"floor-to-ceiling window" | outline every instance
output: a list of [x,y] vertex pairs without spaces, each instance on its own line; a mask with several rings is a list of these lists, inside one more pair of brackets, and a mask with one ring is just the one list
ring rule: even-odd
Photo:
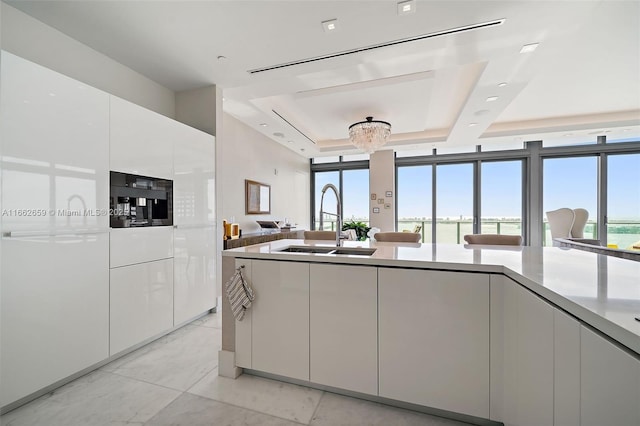
[[[521,148],[515,146],[511,149],[466,152],[442,153],[432,150],[418,153],[414,156],[399,153],[396,157],[396,204],[397,230],[410,232],[420,228],[424,242],[449,243],[463,243],[463,235],[473,233],[488,233],[522,235],[526,244],[553,245],[544,212],[564,207],[585,208],[589,213],[589,220],[584,230],[585,238],[593,238],[620,248],[627,248],[640,240],[640,180],[633,177],[640,168],[640,141],[612,141],[611,145],[604,137],[598,137],[597,142],[567,146],[545,145],[537,141],[527,143]],[[336,162],[312,164],[315,218],[319,208],[319,192],[322,185],[330,180],[350,196],[343,196],[345,219],[358,218],[360,205],[369,205],[368,190],[361,190],[358,181],[368,180],[368,162],[357,156],[350,162],[341,157]]]
[[522,219],[523,215],[522,179],[523,165],[522,159],[511,161],[499,161],[481,162],[481,225],[480,232],[485,234],[523,235]]
[[[339,188],[339,171],[330,171],[326,172],[319,172],[315,173],[315,185],[314,189],[315,199],[315,217],[314,229],[319,230],[335,230],[335,217],[330,215],[324,215],[322,229],[320,226],[320,210],[322,193],[321,190],[327,184],[332,184]],[[334,193],[330,190],[328,190],[323,201],[323,210],[327,211],[334,214],[337,202]]]
[[422,242],[432,242],[431,228],[432,216],[432,165],[424,165],[420,166],[414,166],[398,167],[397,174],[397,231],[421,232],[422,237]]
[[[369,205],[369,176],[368,161],[364,156],[358,155],[330,157],[314,159],[311,164],[313,191],[312,197],[313,209],[312,225],[313,229],[320,230],[320,205],[323,187],[327,184],[333,184],[339,191],[342,218],[344,222],[352,221],[369,223],[368,209]],[[323,207],[324,213],[322,230],[335,230],[336,226],[336,214],[337,201],[332,190],[327,190],[324,198]]]
[[607,168],[608,172],[607,183],[607,193],[608,197],[607,208],[607,244],[620,249],[631,249],[633,245],[640,242],[640,178],[637,173],[640,169],[640,153],[636,154],[629,154],[609,155]]
[[464,163],[462,164],[437,164],[436,169],[436,243],[462,243],[464,234],[473,234],[474,198],[474,163]]
[[352,221],[368,223],[369,221],[368,207],[369,208],[369,169],[358,169],[356,170],[344,170],[342,173],[343,222]]
[[585,208],[589,213],[589,219],[584,230],[584,237],[597,239],[597,228],[598,176],[598,157],[594,156],[547,158],[543,160],[543,209],[545,213],[543,225],[543,245],[552,246],[552,240],[546,217],[546,212],[563,208]]

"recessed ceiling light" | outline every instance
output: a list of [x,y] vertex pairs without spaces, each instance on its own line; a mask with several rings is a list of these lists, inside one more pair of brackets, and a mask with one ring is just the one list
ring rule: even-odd
[[520,51],[520,53],[529,53],[535,51],[536,49],[539,45],[539,43],[534,43],[530,44],[524,45]]
[[220,56],[217,56],[217,60],[222,61],[224,61],[228,58],[222,55],[218,55]]
[[486,102],[492,102],[498,100],[498,96],[491,96],[486,99]]
[[566,137],[567,136],[571,136],[574,134],[570,133],[565,133],[567,134],[562,135]]
[[508,83],[504,82],[500,83],[499,82],[498,87],[503,87],[507,86]]
[[416,6],[415,0],[405,0],[407,1],[402,1],[397,3],[397,11],[398,15],[405,15],[410,14],[415,12]]
[[303,152],[306,150],[303,148],[301,148],[300,151]]
[[478,125],[478,123],[469,123],[469,127],[473,127]]
[[288,142],[289,144],[293,144],[293,141],[289,140]]
[[54,97],[57,95],[54,93],[49,93],[49,96]]
[[337,19],[333,19],[331,20],[323,21],[322,24],[324,31],[327,33],[335,32],[338,28],[338,21]]
[[265,127],[267,127],[267,124],[265,123],[261,123],[260,126]]
[[274,134],[273,132],[273,136],[277,137],[282,138],[285,136],[283,133],[279,132],[275,132]]
[[491,112],[489,111],[491,110],[483,109],[485,110],[480,110],[475,112],[474,115],[479,116],[485,115]]

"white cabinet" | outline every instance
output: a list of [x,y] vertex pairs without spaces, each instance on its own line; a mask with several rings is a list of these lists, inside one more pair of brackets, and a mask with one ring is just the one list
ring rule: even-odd
[[156,227],[122,228],[112,228],[110,231],[110,265],[112,268],[139,263],[170,258],[174,256],[174,229],[170,226],[158,226]]
[[485,274],[383,268],[379,268],[378,282],[379,290],[379,396],[485,418],[489,417],[489,277]]
[[256,294],[256,300],[251,307],[252,339],[252,355],[251,364],[253,369],[303,380],[309,380],[309,264],[305,263],[252,260],[251,267],[252,284]]
[[184,125],[178,124],[179,135],[174,142],[174,167],[173,210],[174,224],[179,226],[186,225],[196,226],[215,225],[215,137]]
[[109,308],[108,233],[94,234],[38,237],[3,238],[1,274],[2,287],[0,327],[0,405],[4,406],[92,365],[108,357],[109,331]]
[[575,319],[557,309],[554,309],[554,424],[560,426],[580,426],[580,323]]
[[159,178],[173,179],[173,144],[177,134],[176,130],[181,124],[159,114],[111,95],[110,122],[110,169],[115,171]]
[[580,394],[581,404],[581,425],[586,426],[627,426],[640,424],[640,360],[584,326],[581,326],[580,338],[581,352],[580,368],[581,372]]
[[310,264],[310,381],[316,383],[374,395],[378,394],[377,325],[377,268],[371,267],[337,265]]
[[216,306],[215,265],[216,257],[215,246],[216,236],[215,227],[202,227],[184,229],[178,226],[174,231],[174,325],[179,325],[199,315]]
[[15,213],[2,215],[2,228],[4,232],[45,230],[53,232],[64,230],[108,228],[109,166],[109,96],[105,93],[38,65],[3,51],[1,69],[0,109],[2,114],[0,132],[2,143],[2,208]]
[[174,247],[175,271],[174,285],[175,303],[174,325],[178,325],[203,313],[216,306],[215,264],[216,248],[215,205],[215,137],[184,125],[178,125],[179,136],[174,140],[174,168],[173,213],[175,228],[175,243]]
[[3,212],[0,225],[3,235],[1,264],[0,347],[0,404],[4,406],[100,361],[108,356],[108,216],[109,96],[103,92],[11,54],[3,51],[1,62],[0,98],[2,154],[0,195]]
[[502,358],[502,365],[493,362],[492,380],[502,381],[504,387],[498,395],[492,388],[492,404],[491,419],[503,422],[507,425],[527,426],[552,425],[554,416],[554,308],[537,296],[508,278],[492,280],[492,335],[501,336],[502,342],[492,336],[492,354]]
[[110,282],[110,356],[124,350],[172,328],[173,324],[173,259],[166,259],[111,269]]

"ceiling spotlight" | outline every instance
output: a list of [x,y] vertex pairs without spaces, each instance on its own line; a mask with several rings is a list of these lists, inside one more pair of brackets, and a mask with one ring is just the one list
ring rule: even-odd
[[407,1],[402,1],[397,3],[397,11],[398,15],[405,15],[410,14],[415,12],[416,6],[415,0],[405,0]]
[[222,61],[224,61],[228,58],[226,56],[220,55],[218,57],[217,55],[217,60]]
[[331,20],[323,21],[322,24],[324,31],[327,33],[335,32],[338,28],[338,21],[337,19],[333,19]]
[[535,51],[536,49],[539,45],[539,43],[534,43],[530,44],[524,45],[520,51],[520,53],[529,53]]
[[478,125],[478,123],[474,123],[476,122],[472,123],[469,123],[469,127],[473,127]]
[[265,127],[267,127],[267,124],[265,123],[260,123],[260,126]]
[[505,82],[501,82],[503,83],[500,83],[499,82],[498,87],[503,87],[507,86],[507,83]]
[[293,141],[291,140],[288,141],[289,144],[293,144]]
[[487,114],[490,113],[490,110],[484,109],[485,110],[480,110],[475,112],[474,115],[478,116],[482,116]]
[[306,150],[303,148],[301,148],[300,151],[303,152]]
[[285,136],[283,133],[279,132],[275,132],[274,134],[273,132],[273,136],[277,137],[282,138]]
[[498,96],[491,96],[486,99],[486,102],[492,102],[498,100]]

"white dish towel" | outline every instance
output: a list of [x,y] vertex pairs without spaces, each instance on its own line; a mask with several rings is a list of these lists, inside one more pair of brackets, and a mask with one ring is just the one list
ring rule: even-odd
[[243,318],[246,310],[250,308],[251,304],[255,299],[255,293],[243,275],[242,270],[245,266],[241,266],[236,269],[235,273],[225,285],[226,294],[230,303],[233,314],[237,321],[241,321]]

